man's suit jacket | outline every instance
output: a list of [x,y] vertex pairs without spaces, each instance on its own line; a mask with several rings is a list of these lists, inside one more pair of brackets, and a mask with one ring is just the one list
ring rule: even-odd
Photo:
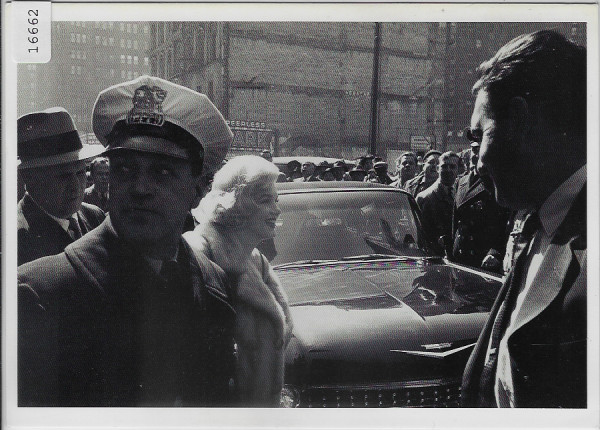
[[501,261],[504,254],[508,237],[507,225],[510,213],[507,209],[500,207],[490,191],[486,189],[481,178],[472,171],[457,180],[452,219],[452,227],[453,241],[452,260],[464,264],[479,267],[486,255],[492,255]]
[[[586,216],[586,187],[584,187],[553,238],[531,287],[538,295],[535,306],[521,308],[517,316],[515,329],[511,333],[506,333],[513,371],[513,381],[516,406],[527,408],[585,408],[587,403],[586,354],[587,333],[586,304],[587,277]],[[463,378],[461,402],[464,407],[495,407],[493,377],[490,386],[480,388],[480,381],[493,324],[507,291],[511,275],[510,273],[491,311],[487,324],[482,332],[467,364]]]
[[26,406],[223,406],[233,403],[234,349],[233,334],[234,312],[222,280],[207,259],[203,262],[194,258],[191,250],[182,238],[176,263],[178,276],[176,282],[168,282],[156,273],[146,259],[117,236],[108,218],[96,229],[67,247],[63,253],[39,259],[19,267],[19,323],[18,330],[19,406]]
[[414,197],[415,197],[421,192],[425,190],[431,186],[435,181],[431,182],[427,182],[425,179],[424,174],[422,172],[413,178],[405,182],[403,189],[408,192]]
[[[53,219],[46,214],[33,200],[27,192],[19,203],[17,208],[18,238],[18,265],[46,256],[59,254],[64,251],[65,247],[74,241],[68,233]],[[101,224],[105,217],[104,212],[98,207],[84,203],[76,215],[82,234],[85,234]]]
[[429,236],[435,242],[442,236],[450,237],[452,230],[452,217],[453,199],[444,186],[439,180],[428,188],[417,195],[416,201],[422,213],[424,226]]

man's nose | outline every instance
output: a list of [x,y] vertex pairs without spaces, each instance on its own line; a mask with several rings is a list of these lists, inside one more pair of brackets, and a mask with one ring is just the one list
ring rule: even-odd
[[152,194],[155,187],[154,181],[152,179],[149,175],[139,174],[138,173],[132,181],[131,193],[135,196],[147,196]]

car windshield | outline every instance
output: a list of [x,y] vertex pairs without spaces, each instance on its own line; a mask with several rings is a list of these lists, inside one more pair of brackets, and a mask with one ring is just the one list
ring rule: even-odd
[[280,194],[279,205],[282,212],[276,224],[275,248],[277,253],[271,264],[278,265],[295,262],[307,264],[322,261],[350,259],[372,259],[403,256],[427,257],[426,245],[417,218],[407,195],[396,191],[376,190],[341,190],[339,191],[322,191]]

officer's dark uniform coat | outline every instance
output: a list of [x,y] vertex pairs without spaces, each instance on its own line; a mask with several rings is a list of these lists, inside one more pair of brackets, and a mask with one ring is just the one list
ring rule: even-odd
[[64,253],[35,261],[19,267],[19,406],[221,406],[231,404],[234,372],[233,330],[234,314],[222,279],[216,280],[208,262],[196,261],[184,240],[180,242],[174,278],[170,283],[157,274],[146,260],[117,237],[108,217],[100,227],[67,247]]
[[[64,251],[65,247],[74,241],[68,233],[54,220],[45,213],[33,200],[27,192],[19,202],[17,209],[18,237],[18,265],[46,256],[55,255]],[[85,234],[101,224],[105,217],[104,212],[99,208],[89,204],[83,203],[81,208],[76,214],[81,232]]]
[[507,225],[510,211],[499,206],[494,197],[485,187],[479,176],[472,172],[457,179],[454,203],[452,228],[453,240],[452,259],[457,262],[471,266],[480,267],[483,260],[489,254],[502,261],[508,237]]

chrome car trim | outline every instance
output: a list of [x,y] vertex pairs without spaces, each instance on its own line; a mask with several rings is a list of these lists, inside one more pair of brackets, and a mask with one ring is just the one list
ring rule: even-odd
[[[432,358],[441,359],[453,354],[474,346],[477,343],[472,343],[467,345],[456,348],[446,351],[442,352],[422,351],[398,350],[390,350],[390,352],[398,352],[412,355],[423,356]],[[427,347],[424,344],[423,347]]]

